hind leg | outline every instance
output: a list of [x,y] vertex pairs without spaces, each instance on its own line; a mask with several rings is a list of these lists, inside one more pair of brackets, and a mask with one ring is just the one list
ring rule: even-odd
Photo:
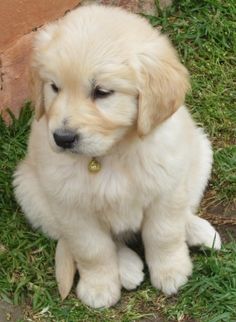
[[203,245],[207,247],[212,247],[215,249],[220,249],[221,245],[221,241],[219,235],[213,227],[208,221],[197,216],[198,215],[192,215],[197,211],[209,178],[210,176],[212,161],[212,151],[210,143],[208,139],[201,129],[197,129],[199,135],[198,138],[199,142],[198,143],[200,149],[193,162],[192,166],[190,170],[191,175],[188,182],[187,188],[189,195],[190,211],[189,216],[187,220],[186,227],[186,240],[189,246],[198,246]]
[[201,245],[218,250],[221,248],[221,241],[220,237],[218,233],[210,223],[206,220],[197,216],[193,215],[190,215],[186,225],[186,240],[188,245],[191,246],[201,246]]

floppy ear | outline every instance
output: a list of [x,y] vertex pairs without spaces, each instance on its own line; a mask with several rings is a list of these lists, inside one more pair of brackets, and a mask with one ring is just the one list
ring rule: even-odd
[[44,108],[43,89],[43,83],[36,68],[35,67],[31,67],[30,76],[30,82],[31,98],[35,108],[35,116],[36,120],[38,120],[43,116],[44,112]]
[[45,111],[44,103],[43,88],[43,82],[40,76],[39,71],[39,67],[42,66],[44,61],[46,60],[42,52],[46,52],[49,45],[57,28],[57,23],[53,23],[47,25],[38,31],[36,32],[33,43],[33,48],[31,60],[30,80],[31,80],[30,84],[31,90],[31,98],[33,103],[35,107],[35,117],[38,121],[43,115]]
[[187,70],[180,62],[174,49],[166,37],[162,35],[157,34],[153,42],[148,43],[138,55],[136,62],[138,65],[138,83],[139,98],[138,103],[138,114],[137,127],[139,135],[142,136],[148,134],[152,129],[172,115],[184,102],[186,93],[189,87],[189,79]]

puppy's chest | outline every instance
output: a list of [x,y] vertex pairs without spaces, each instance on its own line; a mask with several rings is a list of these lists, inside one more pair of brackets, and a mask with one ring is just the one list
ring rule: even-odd
[[137,231],[140,227],[143,216],[143,209],[148,201],[150,195],[145,194],[142,188],[135,179],[133,173],[126,168],[119,166],[102,168],[100,172],[96,174],[89,173],[87,169],[83,167],[76,168],[71,170],[65,168],[60,170],[61,176],[49,176],[52,178],[58,178],[51,185],[47,187],[54,196],[55,200],[61,204],[66,206],[67,210],[72,209],[80,214],[92,213],[97,216],[103,222],[111,227],[114,233],[120,233],[128,230]]
[[99,219],[109,226],[114,233],[117,234],[124,232],[128,230],[134,231],[138,231],[140,228],[143,216],[144,196],[140,192],[138,188],[128,175],[114,174],[114,173],[107,178],[103,180],[102,184],[98,184],[97,189],[94,189],[92,198],[93,200],[93,205],[95,213],[99,216]]

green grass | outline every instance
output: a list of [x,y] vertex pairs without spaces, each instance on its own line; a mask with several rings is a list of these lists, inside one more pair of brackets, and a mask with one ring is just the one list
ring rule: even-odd
[[[54,275],[54,259],[55,243],[29,227],[13,197],[11,182],[14,169],[18,161],[24,156],[32,113],[29,104],[26,105],[17,121],[14,117],[11,126],[7,127],[1,118],[0,123],[0,265],[0,298],[8,302],[22,305],[26,310],[26,315],[34,321],[64,321],[68,322],[87,321],[133,321],[161,316],[161,320],[185,321],[189,316],[197,321],[212,322],[222,321],[231,322],[236,321],[236,263],[235,259],[236,247],[235,240],[225,245],[221,252],[196,252],[192,254],[194,261],[194,274],[176,297],[168,299],[151,287],[148,277],[138,290],[134,292],[122,291],[122,300],[112,309],[94,310],[82,305],[75,297],[74,289],[68,298],[62,304],[59,298]],[[235,167],[236,169],[235,128],[236,114],[235,110],[234,57],[236,41],[234,37],[235,23],[235,5],[233,0],[210,0],[204,1],[184,0],[178,1],[169,9],[159,13],[158,17],[148,17],[154,25],[162,26],[162,30],[170,36],[191,75],[192,91],[187,98],[187,104],[191,110],[196,121],[206,128],[214,147],[214,168],[213,175],[209,188],[214,202],[233,205],[236,188]]]
[[219,253],[212,252],[208,253],[203,252],[194,256],[194,272],[187,285],[183,287],[174,305],[168,306],[165,309],[166,314],[170,317],[174,319],[178,318],[184,315],[188,315],[194,318],[198,321],[205,321],[209,322],[224,321],[228,322],[236,320],[235,302],[236,304],[236,260],[233,258],[236,251],[236,245],[235,241],[225,246]]

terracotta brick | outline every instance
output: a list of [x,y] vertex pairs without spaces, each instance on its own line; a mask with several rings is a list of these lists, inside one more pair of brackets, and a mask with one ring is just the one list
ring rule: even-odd
[[29,98],[29,92],[28,88],[29,80],[28,74],[30,51],[31,53],[31,42],[34,32],[32,32],[22,37],[11,47],[3,52],[0,56],[0,64],[1,69],[0,80],[0,107],[5,108],[9,108],[18,115],[18,110],[26,99]]
[[74,7],[81,1],[77,0],[42,0],[38,1],[32,0],[1,0],[0,3],[0,52],[9,46],[22,36],[30,32],[35,28],[41,26],[47,22],[55,19],[63,15],[65,11]]
[[29,57],[31,49],[31,42],[33,34],[32,30],[36,29],[46,23],[64,15],[65,12],[76,6],[80,3],[80,0],[42,0],[38,1],[30,0],[4,0],[0,2],[0,111],[1,111],[8,107],[16,114],[25,100],[29,98],[28,81],[28,75]]

